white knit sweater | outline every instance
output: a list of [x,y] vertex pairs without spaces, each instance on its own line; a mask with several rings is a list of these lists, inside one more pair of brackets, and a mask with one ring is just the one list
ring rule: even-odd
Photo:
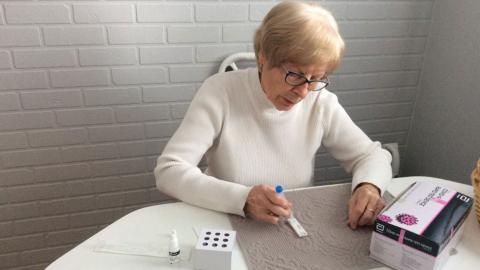
[[[322,144],[341,164],[344,169],[353,174],[352,188],[362,182],[369,182],[384,190],[391,177],[391,155],[380,147],[380,143],[371,141],[353,122],[338,102],[336,95],[324,89],[319,92],[309,93],[305,99],[287,111],[278,111],[267,98],[261,88],[257,69],[251,69],[217,74],[207,79],[199,90],[192,102],[181,124],[158,159],[154,172],[158,189],[166,194],[191,204],[219,211],[244,215],[243,209],[248,194],[252,186],[259,184],[282,185],[286,188],[302,187],[311,185],[313,173],[315,153]],[[208,167],[204,174],[197,166],[205,153]]]

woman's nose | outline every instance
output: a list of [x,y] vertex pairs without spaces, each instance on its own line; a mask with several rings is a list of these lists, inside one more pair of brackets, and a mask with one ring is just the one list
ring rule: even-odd
[[303,99],[308,93],[309,92],[308,87],[309,86],[308,83],[304,83],[304,84],[294,87],[293,91],[300,97]]

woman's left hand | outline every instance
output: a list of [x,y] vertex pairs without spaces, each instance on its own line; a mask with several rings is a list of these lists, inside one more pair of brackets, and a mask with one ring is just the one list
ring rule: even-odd
[[383,200],[380,195],[380,192],[378,188],[372,184],[368,183],[363,183],[355,189],[349,202],[348,207],[348,224],[352,229],[356,229],[357,226],[370,225],[374,222],[376,217],[383,208],[384,208],[385,204]]

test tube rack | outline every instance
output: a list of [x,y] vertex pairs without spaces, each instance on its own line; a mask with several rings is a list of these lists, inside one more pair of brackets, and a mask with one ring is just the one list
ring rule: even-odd
[[235,242],[236,232],[229,230],[207,229],[202,229],[193,251],[193,264],[195,270],[230,270],[232,261],[232,253]]

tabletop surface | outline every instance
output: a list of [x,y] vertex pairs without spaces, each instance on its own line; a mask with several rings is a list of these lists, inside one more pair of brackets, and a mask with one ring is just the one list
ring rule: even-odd
[[[198,232],[203,228],[210,228],[228,230],[232,229],[226,214],[204,209],[180,202],[146,207],[132,212],[116,221],[74,248],[48,266],[46,270],[70,270],[83,269],[95,270],[113,269],[117,270],[128,269],[156,269],[193,269],[190,252],[196,243]],[[463,239],[457,247],[457,253],[449,258],[442,270],[453,269],[472,269],[472,266],[480,265],[480,226],[477,222],[474,211],[471,211],[466,221]],[[433,182],[470,196],[474,194],[471,186],[436,178],[420,177],[407,177],[394,179],[388,188],[388,192],[395,196],[397,195],[415,181]],[[171,229],[176,229],[178,234],[183,256],[181,263],[170,265],[166,257],[168,245],[168,236]],[[232,256],[232,270],[244,270],[248,269],[238,244],[236,242]],[[391,269],[386,267],[376,269]]]

